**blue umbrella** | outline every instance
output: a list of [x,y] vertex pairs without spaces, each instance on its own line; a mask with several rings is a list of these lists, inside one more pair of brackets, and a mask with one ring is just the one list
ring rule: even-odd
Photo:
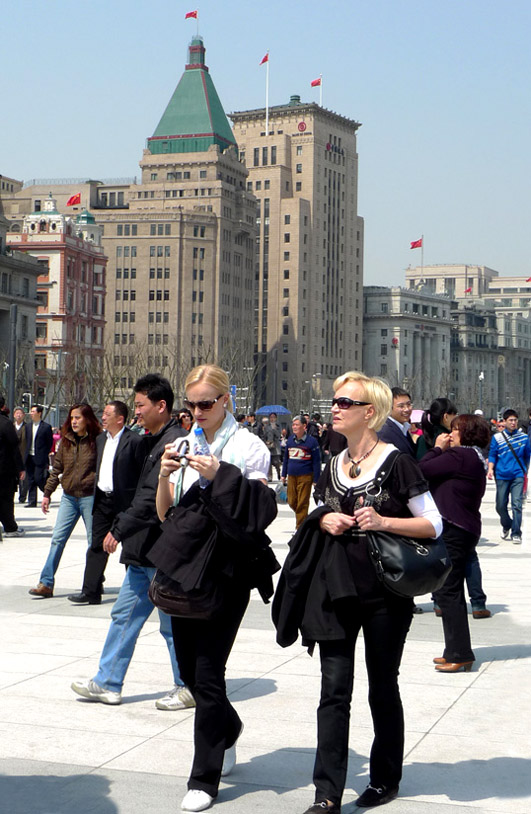
[[256,410],[256,415],[268,415],[271,413],[275,413],[278,415],[291,415],[291,411],[284,407],[280,405],[266,405]]

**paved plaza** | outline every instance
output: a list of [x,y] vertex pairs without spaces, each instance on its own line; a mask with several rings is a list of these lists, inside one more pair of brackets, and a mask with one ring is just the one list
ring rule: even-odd
[[[0,811],[13,814],[178,814],[192,757],[193,711],[167,712],[156,710],[154,701],[172,687],[169,659],[155,616],[146,624],[127,676],[122,706],[112,707],[80,699],[69,689],[73,679],[94,676],[108,627],[110,612],[124,573],[115,554],[108,566],[104,600],[101,606],[73,606],[66,595],[80,590],[85,558],[84,526],[79,523],[63,554],[53,599],[33,599],[27,590],[36,584],[47,553],[58,504],[56,495],[47,517],[37,509],[17,509],[17,519],[27,532],[25,539],[4,539],[0,552]],[[406,757],[400,797],[384,808],[390,814],[462,814],[466,811],[531,813],[531,544],[529,508],[525,510],[523,546],[500,540],[500,527],[494,509],[494,486],[489,483],[483,507],[483,534],[479,551],[492,619],[470,621],[476,660],[472,673],[436,674],[431,658],[442,654],[442,628],[427,596],[418,600],[425,613],[414,617],[402,664],[401,687],[406,717]],[[213,810],[222,814],[301,814],[313,800],[312,774],[319,682],[318,657],[310,658],[299,643],[285,650],[276,645],[268,607],[254,594],[228,665],[228,692],[245,724],[234,772],[223,782]],[[367,784],[367,756],[373,734],[366,700],[367,685],[361,641],[354,689],[349,770],[342,814],[360,811],[352,803]],[[283,561],[295,523],[291,510],[283,505],[270,531],[277,557]]]

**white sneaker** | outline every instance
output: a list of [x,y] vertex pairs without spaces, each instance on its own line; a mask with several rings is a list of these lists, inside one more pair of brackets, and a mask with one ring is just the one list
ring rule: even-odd
[[231,773],[236,763],[236,744],[243,731],[244,726],[242,724],[241,728],[236,740],[232,746],[225,750],[223,764],[221,772],[221,776],[224,777]]
[[104,689],[100,686],[92,679],[75,681],[71,685],[72,690],[82,697],[95,701],[99,701],[106,704],[117,705],[121,703],[122,699],[121,693]]
[[186,686],[179,685],[175,685],[174,688],[163,697],[156,700],[155,704],[156,708],[163,710],[172,711],[181,710],[187,708],[194,708],[196,704],[192,694]]
[[25,536],[25,531],[22,527],[18,527],[18,529],[14,531],[10,532],[4,532],[4,537],[9,538],[16,538]]
[[521,535],[513,535],[511,538],[511,542],[512,540],[513,544],[518,545],[522,543],[522,539]]
[[190,789],[185,796],[180,807],[184,811],[199,812],[207,809],[212,805],[214,798],[205,791],[196,789]]

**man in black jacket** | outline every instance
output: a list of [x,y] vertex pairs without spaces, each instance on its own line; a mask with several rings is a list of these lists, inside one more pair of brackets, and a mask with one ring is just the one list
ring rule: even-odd
[[[147,451],[133,501],[128,509],[117,514],[103,542],[103,549],[109,553],[114,552],[121,541],[122,545],[121,561],[127,566],[126,575],[111,613],[112,621],[100,659],[99,669],[94,679],[76,681],[71,685],[73,690],[84,698],[109,704],[121,704],[121,692],[126,673],[140,632],[154,609],[148,595],[149,585],[156,570],[149,558],[150,549],[161,533],[156,507],[156,495],[161,458],[165,445],[186,434],[171,417],[174,396],[169,381],[157,374],[148,374],[136,382],[135,389],[135,415],[150,434],[144,437]],[[163,709],[182,709],[196,705],[192,695],[182,683],[177,664],[169,616],[159,611],[160,630],[167,643],[173,670],[175,685],[172,691],[155,703],[157,707]]]
[[24,530],[18,527],[14,515],[14,496],[19,478],[24,478],[22,458],[20,454],[17,434],[9,418],[2,410],[5,404],[5,398],[0,395],[0,520],[3,525],[6,537],[20,537],[24,535]]
[[93,513],[92,542],[86,553],[86,564],[81,592],[67,597],[74,604],[101,604],[104,573],[109,554],[103,548],[103,542],[112,525],[117,514],[128,509],[134,497],[145,455],[145,445],[143,437],[127,428],[128,408],[122,401],[112,401],[105,406],[102,416],[102,424],[105,431],[96,437],[97,455]]
[[28,500],[27,507],[35,508],[37,504],[37,487],[43,491],[49,472],[49,456],[53,443],[52,426],[42,420],[43,407],[39,405],[33,405],[30,410],[31,423],[26,424],[26,457],[24,462],[28,481]]
[[410,425],[409,421],[412,411],[412,404],[410,394],[401,388],[397,387],[391,388],[393,399],[392,409],[390,414],[382,428],[378,433],[380,440],[392,444],[401,451],[415,457],[415,445],[409,432]]

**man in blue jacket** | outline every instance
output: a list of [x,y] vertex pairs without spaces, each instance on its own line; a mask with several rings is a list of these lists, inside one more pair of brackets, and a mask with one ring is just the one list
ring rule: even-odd
[[[510,534],[512,542],[519,545],[522,541],[521,530],[524,481],[528,470],[531,457],[531,444],[527,434],[518,428],[518,415],[513,409],[508,409],[502,414],[506,424],[505,429],[493,435],[489,452],[488,473],[487,478],[496,480],[496,510],[499,515],[502,528],[501,539],[508,539]],[[511,498],[512,519],[508,511],[509,494]]]
[[301,416],[294,419],[292,423],[293,434],[288,438],[285,450],[282,469],[282,482],[286,484],[286,475],[288,480],[287,493],[289,507],[296,513],[296,526],[297,530],[308,514],[312,483],[316,484],[320,475],[320,449],[318,441],[307,432],[307,423],[305,418]]

